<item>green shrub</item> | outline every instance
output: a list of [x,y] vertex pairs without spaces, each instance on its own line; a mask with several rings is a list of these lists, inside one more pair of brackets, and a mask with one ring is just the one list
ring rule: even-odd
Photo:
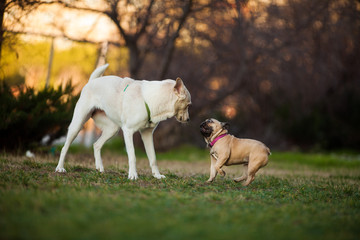
[[[0,84],[0,145],[3,150],[12,151],[38,147],[42,138],[46,135],[50,136],[48,143],[57,138],[65,134],[67,127],[71,120],[73,110],[75,106],[78,96],[73,94],[73,88],[70,83],[63,88],[56,89],[52,87],[47,88],[37,91],[33,88],[29,87],[10,87],[3,80]],[[18,91],[18,95],[13,93]]]
[[338,90],[335,93],[331,94],[325,99],[321,99],[318,103],[311,105],[305,110],[300,108],[296,102],[289,101],[279,106],[276,112],[276,119],[279,120],[278,128],[290,141],[304,149],[318,149],[325,150],[348,149],[358,150],[360,145],[360,110],[360,91],[359,87],[350,85]]

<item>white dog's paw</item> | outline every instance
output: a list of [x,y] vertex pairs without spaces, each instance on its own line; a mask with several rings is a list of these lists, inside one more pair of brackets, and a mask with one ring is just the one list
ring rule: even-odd
[[56,167],[56,168],[55,172],[64,173],[66,173],[66,170],[64,168],[60,167]]
[[104,172],[104,167],[102,166],[96,166],[96,170],[97,170],[102,173]]
[[153,174],[154,177],[158,179],[160,179],[167,178],[165,176],[159,173],[157,174]]
[[104,172],[104,167],[102,163],[102,161],[95,161],[96,170],[99,170],[100,172]]
[[137,180],[138,178],[138,176],[136,172],[134,173],[129,173],[128,178],[130,180]]

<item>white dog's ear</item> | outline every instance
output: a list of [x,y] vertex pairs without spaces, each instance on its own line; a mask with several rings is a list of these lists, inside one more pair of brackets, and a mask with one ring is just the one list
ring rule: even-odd
[[174,85],[174,90],[177,96],[178,94],[178,96],[181,95],[183,93],[184,85],[182,80],[180,80],[182,79],[178,77],[176,80],[175,87]]
[[229,123],[225,122],[222,122],[221,125],[223,129],[228,130],[230,126]]

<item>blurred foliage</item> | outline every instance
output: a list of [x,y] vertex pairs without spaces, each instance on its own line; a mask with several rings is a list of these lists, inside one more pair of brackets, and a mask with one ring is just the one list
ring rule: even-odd
[[71,120],[73,110],[78,97],[77,95],[73,95],[73,87],[68,83],[66,87],[57,89],[50,87],[37,91],[33,88],[27,87],[11,87],[3,81],[0,85],[0,144],[3,149],[8,150],[14,150],[32,148],[38,146],[45,135],[49,135],[50,137],[47,143],[51,143],[52,140],[57,138],[66,134],[67,127]]
[[[32,69],[37,69],[38,76],[34,87],[38,89],[44,87],[48,64],[50,47],[51,42],[45,40],[29,42],[16,38],[12,39],[13,44],[4,46],[2,54],[2,58],[0,74],[9,85],[24,84],[27,73]],[[66,43],[70,46],[64,46],[66,41],[55,41],[55,49],[51,73],[50,84],[54,85],[58,85],[69,79],[61,75],[70,72],[69,76],[75,72],[81,77],[81,81],[73,84],[85,84],[88,78],[94,69],[96,62],[99,47],[95,44],[85,43]],[[107,62],[111,64],[107,70],[107,74],[116,74],[127,69],[128,54],[126,48],[121,48],[110,46],[107,56]]]
[[[230,132],[238,137],[259,139],[272,149],[285,150],[291,149],[314,150],[359,149],[360,143],[359,115],[360,77],[360,3],[356,0],[343,1],[333,0],[308,0],[260,1],[234,0],[190,1],[156,1],[151,11],[148,1],[132,2],[104,1],[102,16],[109,17],[118,26],[133,26],[120,32],[117,39],[128,39],[109,46],[107,61],[111,64],[105,75],[135,76],[139,79],[152,79],[181,77],[192,96],[193,103],[190,109],[191,122],[184,126],[173,120],[164,121],[156,131],[155,144],[157,150],[174,148],[180,144],[187,143],[204,146],[204,140],[198,132],[199,125],[205,118],[214,117],[230,123]],[[44,84],[51,41],[37,42],[26,36],[21,41],[19,35],[13,34],[14,38],[6,37],[7,41],[12,40],[3,51],[1,73],[12,84],[30,80],[36,83],[39,90]],[[72,43],[56,40],[51,82],[63,86],[70,77],[80,90],[95,66],[99,45]],[[75,2],[65,4],[80,13],[84,11]],[[56,19],[59,29],[66,29],[67,22]],[[120,3],[138,11],[126,12],[127,7],[119,7]],[[138,13],[149,17],[148,21],[138,17]],[[191,7],[191,13],[187,14],[186,8]],[[180,19],[185,20],[181,26]]]
[[[50,49],[50,42],[34,42],[30,43],[19,40],[17,37],[14,39],[12,39],[12,45],[4,45],[2,51],[1,76],[9,85],[13,85],[21,83],[24,83],[26,72],[29,67],[37,67],[41,66],[44,70],[46,68],[48,59],[48,49]],[[44,71],[39,80],[39,83],[45,84],[46,71]],[[18,81],[19,76],[23,78],[21,81]]]
[[292,110],[296,108],[296,103],[292,103],[288,102],[280,106],[278,112],[276,121],[279,123],[278,127],[288,139],[306,149],[310,148],[318,150],[325,149],[325,150],[338,149],[359,149],[360,143],[360,135],[359,137],[360,128],[359,124],[360,120],[360,96],[357,92],[357,86],[348,86],[346,89],[340,90],[335,93],[330,95],[305,112],[297,112]]

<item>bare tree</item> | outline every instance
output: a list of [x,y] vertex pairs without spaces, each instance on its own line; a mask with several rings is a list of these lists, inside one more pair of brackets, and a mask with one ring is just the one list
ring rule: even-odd
[[4,35],[3,23],[6,6],[6,2],[5,1],[1,1],[0,4],[0,63],[1,61],[1,54],[2,46]]
[[137,78],[140,70],[145,60],[149,53],[161,49],[165,49],[158,73],[158,77],[164,77],[170,64],[175,47],[175,43],[185,22],[192,10],[192,0],[180,1],[157,1],[153,0],[145,1],[131,1],[109,0],[104,1],[104,8],[100,9],[86,5],[86,3],[81,3],[70,1],[58,0],[60,1],[47,1],[43,4],[58,4],[66,8],[82,11],[92,12],[102,14],[108,17],[115,25],[120,35],[129,51],[129,72],[132,77]]
[[[189,88],[192,95],[196,96],[191,112],[193,129],[197,128],[200,121],[210,116],[216,116],[225,120],[224,108],[232,103],[237,113],[230,121],[234,122],[232,130],[237,134],[263,139],[277,145],[288,146],[295,143],[303,147],[317,144],[322,147],[343,146],[352,135],[353,143],[359,142],[357,135],[347,131],[350,125],[354,129],[358,129],[353,120],[344,116],[350,116],[354,119],[359,119],[358,111],[352,111],[350,106],[358,106],[360,92],[359,63],[360,48],[359,41],[360,27],[359,1],[340,2],[335,0],[311,1],[289,0],[280,5],[274,3],[258,6],[263,8],[261,12],[252,12],[245,0],[232,2],[215,2],[202,16],[197,18],[197,23],[205,26],[201,32],[194,25],[186,26],[194,40],[205,42],[202,46],[196,45],[190,46],[177,56],[174,63],[177,67],[174,72],[186,69],[188,78],[192,79]],[[341,123],[342,131],[332,130]],[[198,56],[189,52],[198,52]],[[193,140],[193,135],[187,137]]]
[[10,30],[9,29],[5,29],[4,18],[5,14],[7,14],[15,20],[12,22],[16,22],[19,23],[21,18],[29,13],[33,10],[39,5],[39,1],[35,0],[3,0],[1,1],[0,2],[0,64],[1,62],[1,54],[3,45],[6,39],[5,34],[6,30]]

